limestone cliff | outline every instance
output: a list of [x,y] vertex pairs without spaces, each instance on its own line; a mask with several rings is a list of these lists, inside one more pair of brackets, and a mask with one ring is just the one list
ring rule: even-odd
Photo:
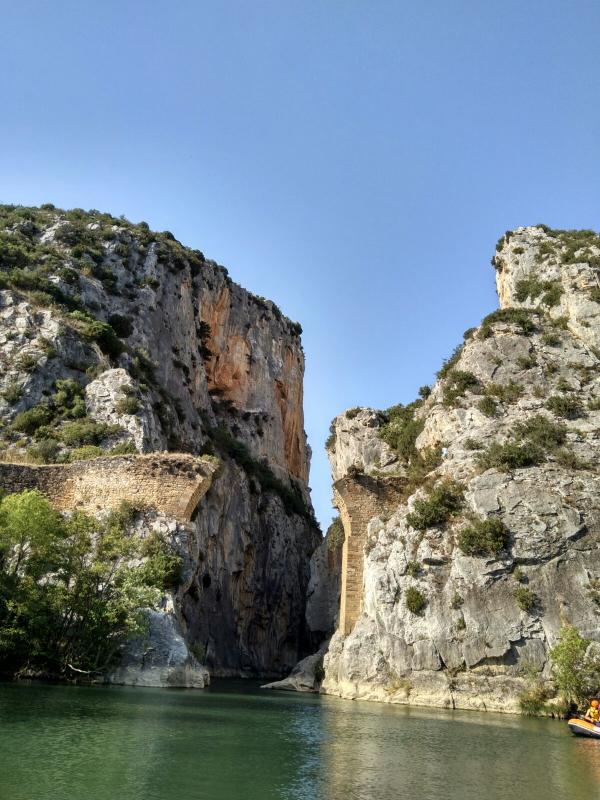
[[600,456],[600,236],[588,231],[555,231],[539,226],[509,232],[500,240],[493,260],[501,308],[466,333],[464,343],[443,366],[433,389],[422,387],[420,401],[383,412],[355,408],[335,418],[328,447],[336,500],[345,528],[340,623],[324,661],[323,691],[351,698],[504,711],[519,710],[518,696],[535,680],[552,693],[549,653],[564,620],[572,623],[588,636],[600,642],[598,587],[600,580],[600,497],[598,471]]
[[[164,603],[174,621],[172,649],[185,672],[189,648],[212,674],[275,674],[287,670],[302,654],[308,635],[304,616],[310,556],[320,540],[307,489],[310,454],[303,427],[303,357],[299,325],[288,320],[273,303],[251,294],[233,282],[224,268],[177,242],[170,232],[159,233],[100,212],[61,211],[49,205],[38,208],[0,206],[0,415],[2,462],[49,466],[5,467],[0,472],[4,489],[15,488],[15,478],[54,491],[59,507],[72,502],[89,510],[94,501],[82,488],[98,479],[104,488],[96,500],[97,512],[124,492],[148,513],[160,513],[164,529],[182,532],[188,566],[178,591]],[[191,455],[142,463],[138,455],[165,452]],[[204,459],[200,472],[207,480],[195,490],[193,456]],[[165,639],[163,621],[151,626]],[[131,678],[131,659],[121,677]],[[192,470],[187,480],[180,470]]]

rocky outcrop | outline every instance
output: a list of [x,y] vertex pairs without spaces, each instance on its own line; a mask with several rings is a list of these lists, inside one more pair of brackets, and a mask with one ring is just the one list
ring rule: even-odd
[[210,683],[210,675],[206,667],[202,666],[190,652],[180,630],[176,614],[172,611],[168,613],[147,609],[146,613],[148,629],[144,635],[137,637],[129,642],[123,654],[119,668],[109,676],[108,683],[153,687],[204,688]]
[[[152,490],[170,502],[141,503],[142,508],[168,512],[172,524],[191,517],[189,575],[176,593],[170,619],[150,617],[155,647],[135,681],[154,680],[166,664],[174,664],[168,683],[178,674],[185,685],[198,680],[198,664],[215,674],[282,675],[307,651],[311,637],[304,617],[310,557],[321,538],[312,513],[308,485],[310,453],[303,427],[302,388],[304,364],[299,325],[288,320],[272,302],[252,295],[229,279],[227,270],[177,242],[169,231],[161,234],[102,213],[2,206],[0,210],[0,431],[5,488],[11,486],[18,466],[33,484],[42,476],[77,478],[76,495],[90,476],[102,471],[103,493],[96,504],[119,494],[118,467],[168,451],[182,460],[213,457],[203,494],[186,496],[184,507],[170,501],[180,476],[155,472]],[[140,650],[134,650],[121,676],[134,676]],[[145,493],[147,482],[131,488],[131,500]],[[196,654],[193,659],[182,652],[181,641]]]
[[[564,621],[574,624],[587,636],[600,642],[597,595],[600,572],[600,490],[598,472],[600,449],[600,284],[600,238],[590,232],[566,232],[524,227],[502,237],[494,261],[501,308],[465,335],[465,342],[445,364],[433,389],[411,406],[382,412],[353,409],[334,420],[329,448],[336,498],[345,528],[342,609],[352,606],[352,615],[343,614],[324,660],[322,691],[346,697],[462,708],[517,711],[520,695],[534,679],[552,693],[550,650]],[[398,493],[395,500],[384,489],[391,487]]]

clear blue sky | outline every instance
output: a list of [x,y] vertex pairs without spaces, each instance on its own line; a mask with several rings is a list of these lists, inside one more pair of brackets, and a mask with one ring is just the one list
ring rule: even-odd
[[600,227],[600,4],[595,0],[435,0],[428,2],[393,0],[168,0],[104,0],[100,2],[21,0],[1,3],[0,56],[0,201],[101,209],[174,232],[179,239],[227,266],[240,284],[277,302],[287,315],[302,322],[307,363],[305,391],[306,426],[314,453],[311,484],[317,513],[325,524],[330,520],[330,477],[323,446],[331,417],[355,404],[382,407],[411,400],[468,328],[496,306],[490,257],[503,230],[541,221],[556,227]]

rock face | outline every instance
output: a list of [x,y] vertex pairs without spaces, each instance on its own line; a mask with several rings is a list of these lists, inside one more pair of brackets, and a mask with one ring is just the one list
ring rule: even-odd
[[329,448],[336,500],[345,528],[341,619],[324,661],[323,691],[345,697],[462,708],[518,711],[520,695],[534,678],[552,692],[550,652],[563,622],[571,622],[590,638],[600,641],[597,598],[600,573],[600,489],[597,470],[600,453],[600,282],[600,237],[590,232],[555,231],[525,227],[502,237],[494,261],[501,309],[465,335],[465,343],[444,366],[430,395],[408,408],[386,412],[352,409],[334,420]]
[[[204,667],[214,674],[273,675],[283,674],[303,655],[312,639],[304,618],[311,554],[322,538],[314,521],[307,482],[310,454],[303,427],[303,357],[299,325],[288,320],[272,302],[256,297],[232,282],[224,268],[182,245],[168,232],[160,234],[100,212],[62,212],[48,205],[40,209],[1,206],[0,211],[0,423],[2,461],[53,465],[77,460],[77,476],[89,473],[97,456],[149,454],[159,451],[214,457],[210,487],[197,506],[187,541],[190,569],[167,616],[150,616],[154,655],[136,666],[140,651],[130,653],[119,676],[140,682],[180,680],[184,686],[204,681]],[[2,474],[7,486],[15,478],[7,467]]]

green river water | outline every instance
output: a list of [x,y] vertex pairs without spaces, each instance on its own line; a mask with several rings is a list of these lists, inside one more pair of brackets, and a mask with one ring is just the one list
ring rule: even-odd
[[600,742],[572,737],[563,722],[519,718],[514,716],[414,709],[304,695],[260,691],[256,684],[234,681],[218,681],[207,691],[0,684],[0,800],[315,800],[476,800],[580,800],[600,797]]

